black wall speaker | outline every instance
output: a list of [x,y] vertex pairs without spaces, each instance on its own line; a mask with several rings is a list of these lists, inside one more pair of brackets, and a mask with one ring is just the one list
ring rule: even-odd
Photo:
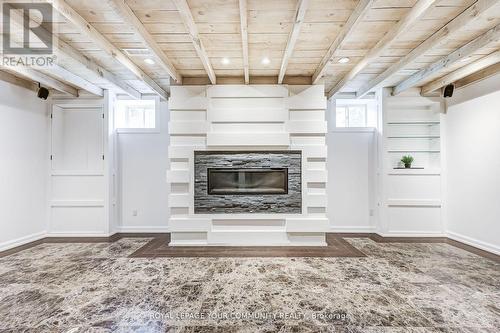
[[444,98],[448,98],[453,96],[454,89],[454,85],[452,84],[446,85],[443,91],[443,96]]
[[47,99],[49,95],[49,91],[48,89],[43,87],[39,87],[37,93],[38,98],[45,100]]

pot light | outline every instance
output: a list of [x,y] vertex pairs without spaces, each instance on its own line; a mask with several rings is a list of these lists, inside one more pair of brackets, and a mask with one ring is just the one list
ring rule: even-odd
[[151,58],[147,58],[143,60],[145,61],[144,62],[148,64],[153,65],[155,64],[154,60],[150,59]]
[[230,59],[226,57],[224,57],[221,59],[221,63],[224,65],[226,65],[230,64]]
[[338,62],[339,63],[343,63],[341,64],[348,63],[350,60],[350,58],[346,57],[343,57],[339,59]]
[[269,65],[271,61],[270,60],[268,57],[264,57],[263,59],[262,57],[261,63],[264,65]]

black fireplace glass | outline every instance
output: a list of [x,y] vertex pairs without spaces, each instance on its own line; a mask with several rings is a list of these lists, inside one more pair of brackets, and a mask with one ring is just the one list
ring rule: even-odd
[[288,168],[252,168],[248,169],[232,168],[207,168],[208,178],[208,195],[254,195],[277,194],[288,194]]

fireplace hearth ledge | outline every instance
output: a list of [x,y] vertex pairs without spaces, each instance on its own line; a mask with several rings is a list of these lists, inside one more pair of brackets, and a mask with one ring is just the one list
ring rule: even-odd
[[302,233],[270,232],[247,232],[243,233],[239,232],[218,231],[216,232],[208,232],[205,236],[206,241],[192,239],[190,233],[181,233],[177,232],[171,234],[171,240],[168,246],[253,246],[257,247],[264,246],[305,246],[322,247],[327,246],[326,239],[326,233],[321,232],[315,233]]

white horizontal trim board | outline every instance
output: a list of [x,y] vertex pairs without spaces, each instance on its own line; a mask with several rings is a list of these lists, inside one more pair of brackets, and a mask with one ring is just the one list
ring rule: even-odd
[[207,130],[208,130],[208,126],[207,122],[203,121],[172,121],[168,123],[169,130],[169,134],[172,135],[178,134],[182,135],[193,134],[206,134]]
[[102,200],[53,200],[49,203],[51,207],[104,207],[106,201]]
[[206,96],[206,86],[170,86],[171,93],[171,97],[168,102],[169,108],[171,110],[204,110],[208,108],[208,99]]
[[132,233],[167,233],[171,231],[169,227],[170,226],[117,226],[116,229],[117,232]]
[[326,170],[307,170],[304,174],[304,178],[305,182],[310,183],[308,182],[315,183],[323,183],[327,182],[327,177],[328,171]]
[[325,232],[329,231],[329,222],[328,218],[304,218],[286,218],[286,232]]
[[168,149],[168,157],[171,159],[190,159],[194,157],[194,151],[197,150],[204,150],[205,148],[206,147],[198,146],[169,146]]
[[289,86],[289,91],[288,106],[290,110],[305,109],[327,109],[327,100],[324,94],[324,85],[314,85],[312,86]]
[[35,233],[15,239],[1,243],[0,246],[0,251],[3,251],[32,242],[39,240],[45,237],[47,232],[43,231],[41,232]]
[[325,194],[308,194],[306,197],[306,205],[309,207],[327,207],[327,201],[328,203],[327,195]]
[[68,176],[104,176],[103,170],[96,170],[92,171],[84,170],[52,170],[50,174],[52,176],[61,176],[59,177]]
[[247,110],[250,109],[254,110],[265,109],[276,109],[281,108],[286,109],[286,99],[279,97],[271,97],[267,98],[224,98],[210,99],[209,108],[209,114],[211,109],[243,109]]
[[286,86],[280,85],[216,85],[214,86],[209,86],[207,89],[207,96],[210,98],[257,98],[280,97],[288,97],[288,90]]
[[327,232],[338,233],[370,233],[375,232],[376,228],[373,226],[349,226],[335,225],[335,221],[330,221],[329,231]]
[[306,146],[292,145],[291,148],[293,150],[301,150],[304,157],[307,158],[327,158],[328,152],[327,146],[321,145],[316,146],[312,145]]
[[188,170],[167,170],[167,182],[172,183],[189,183],[190,181],[190,171]]
[[289,146],[290,141],[288,133],[216,133],[207,133],[207,145],[210,146]]
[[[74,230],[76,231],[66,232],[59,232],[55,231],[47,232],[44,237],[107,237],[112,236],[115,232],[110,233],[100,232],[96,232],[82,231]],[[74,243],[78,243],[78,241],[73,241]]]
[[284,108],[261,108],[257,109],[245,108],[211,108],[208,112],[209,121],[214,122],[285,122],[288,118],[288,111]]
[[288,129],[290,133],[296,134],[319,133],[327,133],[327,125],[326,121],[288,121]]
[[169,206],[172,207],[190,207],[191,197],[193,197],[189,194],[170,194],[169,197]]
[[466,236],[459,234],[454,232],[448,231],[446,236],[453,240],[464,243],[471,246],[490,252],[495,254],[500,255],[500,247],[489,243],[485,242]]
[[389,206],[400,207],[441,207],[441,200],[439,199],[388,199],[387,201],[387,205]]
[[210,229],[211,220],[207,218],[169,218],[169,227],[170,231],[175,232],[190,232],[209,231]]

